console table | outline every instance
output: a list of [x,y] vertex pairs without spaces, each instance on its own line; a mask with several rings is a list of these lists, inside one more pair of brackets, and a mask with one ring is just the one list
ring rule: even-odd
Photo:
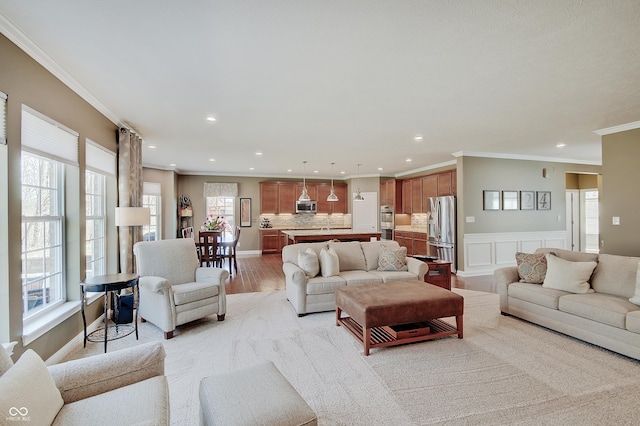
[[[80,284],[81,288],[82,303],[81,307],[84,331],[84,346],[86,349],[86,342],[104,342],[104,352],[107,353],[107,342],[111,340],[122,338],[131,334],[135,331],[137,341],[138,339],[138,331],[137,318],[138,312],[137,308],[139,301],[138,275],[129,273],[120,273],[118,274],[113,274],[90,277],[86,279]],[[117,324],[109,325],[108,305],[109,293],[116,292],[128,288],[133,289],[134,299],[133,307],[135,311],[134,322],[134,326],[126,324]],[[85,313],[86,292],[104,292],[104,327],[87,334],[87,327]]]

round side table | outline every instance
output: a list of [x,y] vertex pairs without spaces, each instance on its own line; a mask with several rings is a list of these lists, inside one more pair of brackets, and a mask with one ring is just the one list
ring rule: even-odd
[[[86,342],[104,342],[104,352],[107,353],[107,342],[111,340],[122,338],[131,334],[135,331],[137,341],[138,339],[138,308],[139,298],[138,275],[129,273],[119,273],[89,277],[81,283],[82,302],[81,306],[84,332],[84,347],[86,347]],[[120,324],[115,323],[109,326],[108,306],[109,294],[115,292],[128,288],[133,289],[134,299],[133,309],[135,310],[134,325]],[[104,292],[104,327],[87,334],[87,327],[85,315],[86,292]]]

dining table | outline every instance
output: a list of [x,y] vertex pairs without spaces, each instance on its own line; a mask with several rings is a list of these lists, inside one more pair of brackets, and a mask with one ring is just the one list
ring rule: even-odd
[[219,249],[218,252],[225,252],[233,249],[234,241],[234,236],[231,232],[221,231],[204,231],[200,230],[199,233],[199,237],[196,242],[196,246],[199,253],[202,253],[203,245],[207,245],[207,243],[203,243],[202,241],[203,237],[212,242],[215,237],[216,244]]

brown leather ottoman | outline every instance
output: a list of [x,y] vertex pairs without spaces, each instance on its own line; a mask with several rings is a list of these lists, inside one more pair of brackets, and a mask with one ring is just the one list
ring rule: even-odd
[[[336,324],[344,327],[364,345],[364,355],[369,355],[370,348],[389,346],[432,339],[457,334],[459,339],[463,338],[463,322],[464,300],[462,296],[440,287],[419,281],[398,281],[384,284],[340,287],[336,291]],[[399,336],[389,327],[403,324],[416,324],[416,328],[428,329],[428,334]],[[438,319],[456,316],[456,327]],[[350,315],[342,318],[342,311]]]

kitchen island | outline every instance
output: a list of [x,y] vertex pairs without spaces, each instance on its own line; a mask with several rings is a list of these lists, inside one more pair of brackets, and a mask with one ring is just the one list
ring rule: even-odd
[[294,244],[304,242],[320,242],[334,239],[342,241],[370,241],[372,238],[379,241],[381,233],[379,232],[355,232],[351,229],[309,229],[307,230],[285,230],[281,231],[287,237],[287,244]]

